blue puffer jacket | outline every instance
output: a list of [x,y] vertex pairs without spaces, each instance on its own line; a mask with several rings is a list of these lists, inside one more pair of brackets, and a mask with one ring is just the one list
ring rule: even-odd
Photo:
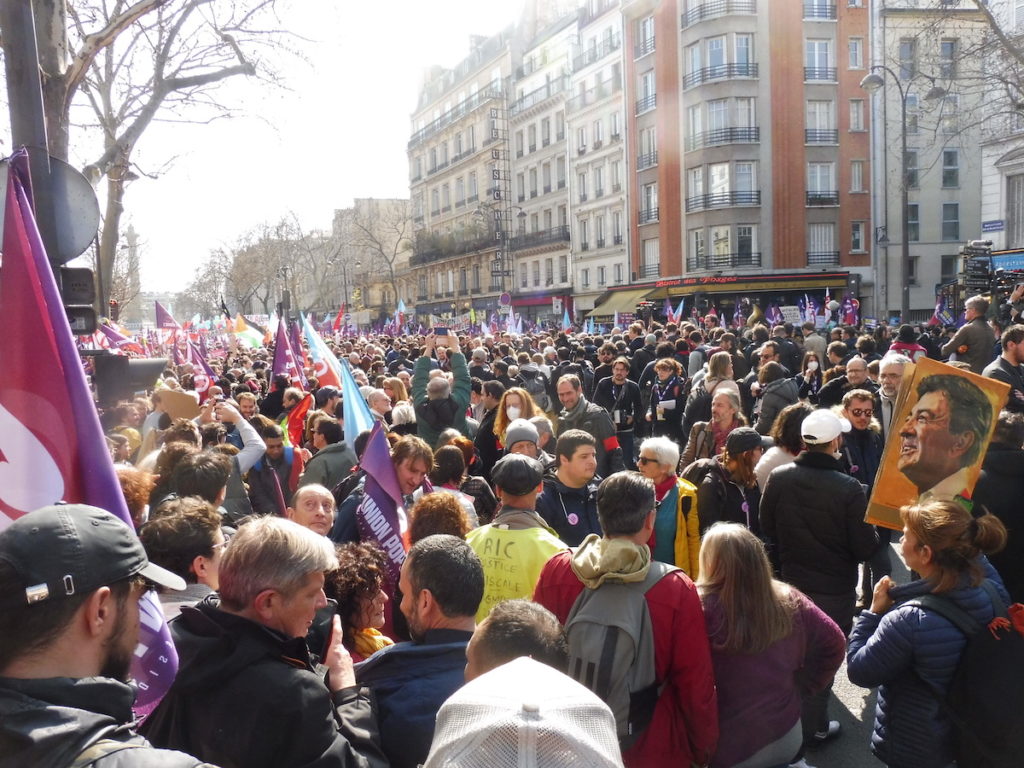
[[[894,768],[943,768],[953,761],[950,727],[933,693],[926,686],[943,695],[948,690],[966,642],[965,636],[946,619],[924,608],[902,605],[906,601],[930,592],[931,584],[923,579],[890,590],[897,606],[882,616],[866,611],[862,612],[851,634],[847,654],[847,669],[850,682],[866,688],[879,686],[872,739],[872,751],[885,764]],[[966,573],[958,587],[944,594],[979,622],[987,624],[996,614],[983,587],[971,587]],[[1008,602],[1008,596],[999,576],[986,560],[982,557],[986,575],[996,586],[1003,599]]]

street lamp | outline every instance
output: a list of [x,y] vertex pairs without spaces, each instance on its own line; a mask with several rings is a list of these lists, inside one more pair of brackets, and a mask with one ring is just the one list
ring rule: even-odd
[[[899,76],[892,69],[885,65],[873,65],[870,70],[881,70],[890,75],[895,83],[900,95],[901,115],[901,224],[902,234],[900,266],[901,286],[901,302],[900,306],[901,322],[908,323],[910,303],[910,284],[909,279],[910,263],[908,229],[909,225],[909,177],[907,159],[907,102],[908,90],[904,88]],[[872,71],[861,80],[860,87],[871,94],[885,88],[885,78],[876,71]],[[944,97],[947,93],[943,88],[933,85],[923,99],[930,100]]]

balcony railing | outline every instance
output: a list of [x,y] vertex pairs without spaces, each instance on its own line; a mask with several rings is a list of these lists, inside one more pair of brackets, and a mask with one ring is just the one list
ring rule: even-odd
[[759,132],[759,127],[731,127],[700,132],[687,137],[687,152],[704,147],[743,143],[758,143],[760,139]]
[[640,209],[638,213],[639,223],[644,224],[658,221],[659,217],[659,207],[652,207],[645,209]]
[[422,242],[418,242],[410,259],[410,266],[416,266],[430,263],[458,255],[462,255],[495,247],[494,235],[489,233],[473,239],[459,240],[451,236],[436,236],[423,238]]
[[598,238],[596,241],[596,248],[600,249],[601,248],[605,247],[606,242],[604,238]]
[[583,251],[589,251],[590,247],[590,246],[588,242],[582,242],[580,245],[580,250]]
[[603,187],[596,187],[594,195],[595,199],[597,199],[603,197],[604,193],[604,191]]
[[761,205],[761,194],[759,189],[755,191],[736,191],[706,194],[690,197],[685,200],[685,208],[686,212],[698,211],[713,208],[756,205]]
[[759,68],[757,63],[750,62],[746,63],[730,63],[701,68],[690,72],[685,75],[683,81],[683,88],[689,88],[707,82],[724,79],[755,78],[759,77]]
[[692,0],[690,7],[681,17],[681,28],[685,28],[699,22],[725,15],[734,14],[751,14],[756,13],[756,0],[712,0],[708,2],[698,2],[698,0]]
[[803,9],[803,19],[828,20],[835,20],[837,17],[837,9],[835,5],[811,1],[813,2],[804,2]]
[[638,278],[643,279],[660,277],[660,266],[656,263],[651,264],[641,264],[638,270]]
[[638,59],[651,53],[655,50],[655,39],[653,35],[643,39],[634,45],[634,59]]
[[623,242],[623,237],[621,234],[617,234],[613,236],[613,244],[616,245],[621,245]]
[[602,59],[609,54],[619,49],[621,45],[621,38],[615,34],[612,38],[604,40],[594,48],[589,49],[583,52],[574,58],[572,64],[574,72]]
[[700,256],[687,258],[687,271],[734,268],[743,267],[761,267],[761,252],[741,252],[740,253],[706,254]]
[[638,115],[653,109],[656,107],[656,94],[653,93],[636,100],[635,105],[635,114]]
[[828,191],[810,191],[806,192],[806,207],[827,207],[839,205],[839,192],[836,190]]
[[580,8],[579,25],[581,27],[586,26],[613,8],[617,9],[619,6],[618,0],[602,0],[596,4],[589,3]]
[[529,233],[523,233],[511,239],[511,248],[514,250],[520,250],[554,243],[570,241],[570,233],[568,225],[561,225],[550,229]]
[[541,103],[554,96],[567,90],[569,86],[569,78],[567,74],[545,84],[512,103],[509,108],[509,117],[513,117]]
[[412,135],[407,146],[411,149],[444,129],[464,116],[469,114],[493,99],[503,99],[503,91],[499,88],[490,87],[470,96]]
[[652,151],[638,156],[637,161],[637,170],[643,170],[657,165],[658,161],[658,154],[656,149]]
[[840,264],[840,252],[836,251],[820,251],[818,252],[806,252],[807,262],[807,266],[835,266]]
[[476,153],[476,146],[471,146],[460,152],[455,154],[451,159],[451,163],[456,163]]
[[427,293],[421,293],[417,295],[417,300],[421,302],[425,301],[429,298]]
[[588,197],[587,193],[583,192],[582,191],[579,195],[579,202],[582,203],[587,201]]
[[805,144],[839,144],[839,132],[835,129],[805,129]]
[[804,81],[822,81],[837,82],[837,69],[834,67],[804,67]]

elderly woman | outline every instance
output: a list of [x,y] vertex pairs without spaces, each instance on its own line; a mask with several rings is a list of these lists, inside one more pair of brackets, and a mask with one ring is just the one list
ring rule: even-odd
[[383,589],[387,565],[386,556],[376,544],[368,542],[361,543],[351,542],[337,547],[339,568],[327,574],[324,589],[327,596],[337,601],[337,610],[343,629],[343,643],[355,662],[361,661],[383,648],[393,644],[392,640],[379,632],[385,623],[385,608],[389,598]]
[[[898,587],[886,575],[876,584],[870,609],[861,613],[850,636],[847,657],[848,676],[852,683],[866,688],[879,686],[871,749],[880,760],[894,768],[943,768],[954,763],[951,725],[940,701],[945,699],[967,640],[964,634],[942,614],[942,604],[951,603],[984,627],[1010,602],[999,575],[981,555],[1001,550],[1008,536],[1002,521],[989,513],[975,518],[957,501],[938,499],[900,509],[903,526],[902,553],[908,567],[922,578]],[[939,603],[934,609],[927,602]]]
[[657,506],[654,535],[649,542],[653,559],[677,566],[693,579],[698,577],[698,559],[700,548],[700,528],[696,498],[697,489],[694,485],[676,474],[679,461],[679,446],[665,435],[644,440],[640,447],[638,465],[639,472],[651,480],[655,486]]
[[739,394],[731,389],[723,389],[712,396],[710,421],[698,421],[691,428],[682,459],[682,466],[686,467],[695,460],[710,458],[721,453],[725,446],[726,440],[730,432],[737,428],[747,425],[747,418],[742,414]]

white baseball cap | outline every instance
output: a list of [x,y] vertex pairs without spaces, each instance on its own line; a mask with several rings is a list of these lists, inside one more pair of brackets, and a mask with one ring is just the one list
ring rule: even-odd
[[829,443],[841,434],[849,432],[851,428],[850,422],[845,418],[838,416],[828,409],[818,409],[804,419],[801,425],[801,437],[806,444],[813,445]]

